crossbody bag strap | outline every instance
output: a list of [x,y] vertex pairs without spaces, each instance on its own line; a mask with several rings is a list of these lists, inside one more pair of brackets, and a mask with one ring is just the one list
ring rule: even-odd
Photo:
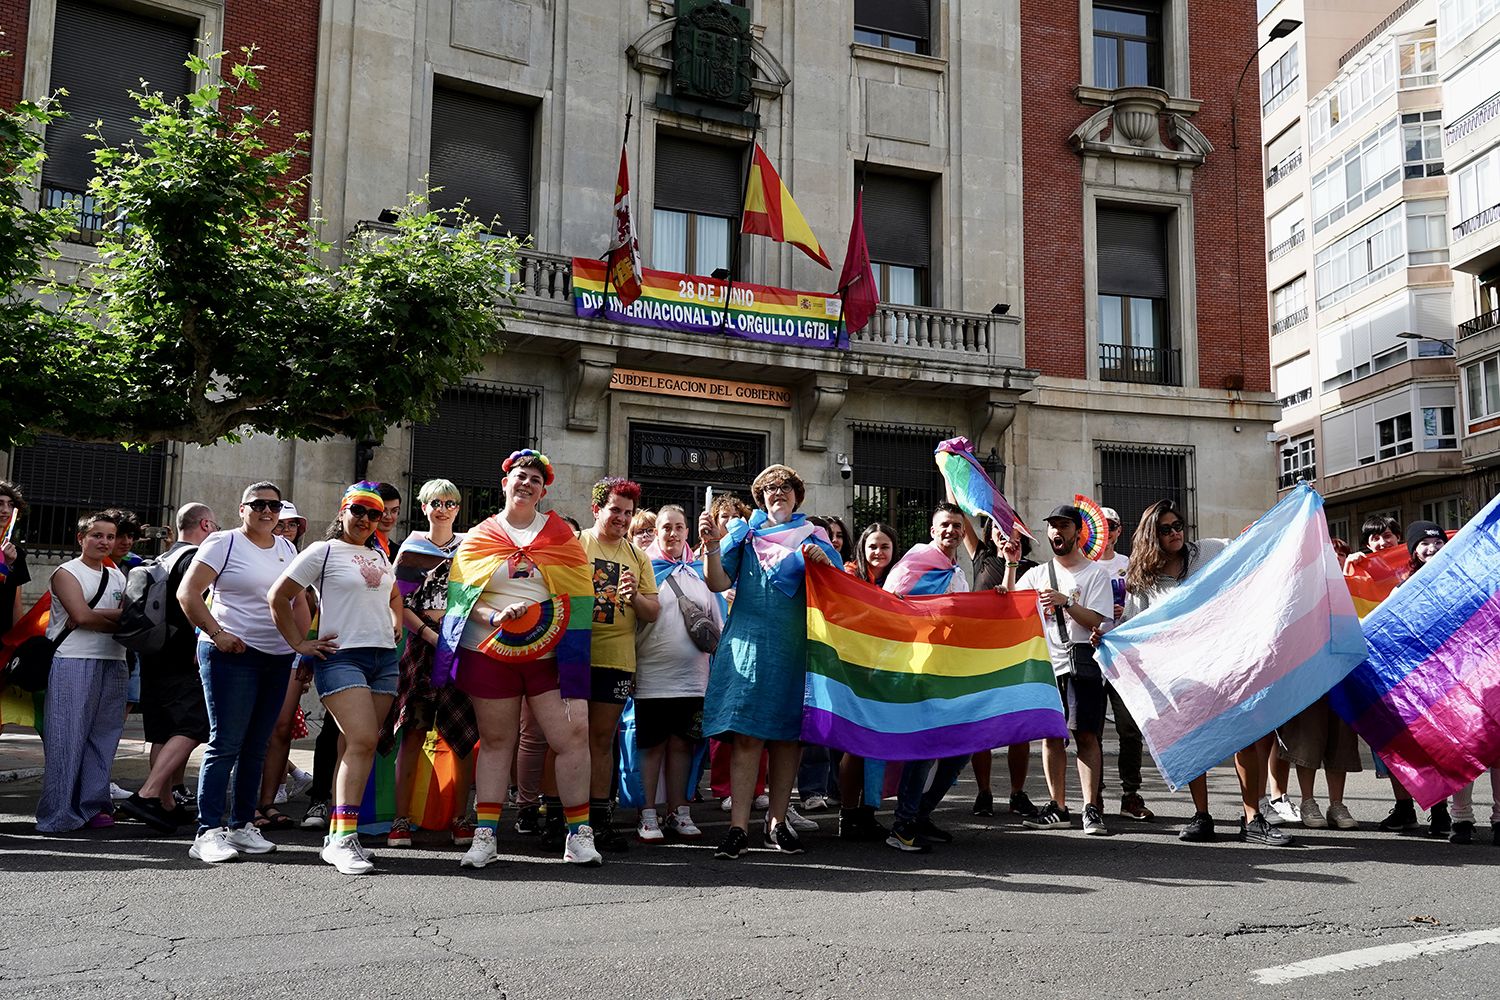
[[[109,566],[102,566],[101,570],[100,583],[92,598],[87,603],[88,609],[94,609],[105,593],[109,580]],[[78,628],[71,620],[59,634],[54,648],[58,647]]]
[[[1061,643],[1065,647],[1069,646],[1071,642],[1066,625],[1062,608],[1054,607],[1053,612]],[[1048,561],[1049,576],[1052,590],[1057,592],[1059,583],[1055,569],[1054,561]]]

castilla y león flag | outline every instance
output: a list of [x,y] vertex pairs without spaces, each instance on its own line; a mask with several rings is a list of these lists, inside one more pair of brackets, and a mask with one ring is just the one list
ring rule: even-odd
[[641,277],[642,269],[638,243],[634,230],[630,204],[630,191],[626,151],[622,149],[614,202],[614,231],[608,254],[608,284],[613,287],[620,301],[621,308],[628,308],[642,293]]
[[742,228],[743,233],[767,236],[776,241],[794,244],[822,266],[831,270],[831,265],[802,213],[758,142],[754,149],[743,213]]

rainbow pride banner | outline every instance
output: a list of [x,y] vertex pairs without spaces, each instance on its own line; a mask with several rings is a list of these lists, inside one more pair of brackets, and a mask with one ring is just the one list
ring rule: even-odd
[[1423,808],[1429,808],[1500,762],[1500,576],[1500,497],[1495,498],[1419,571],[1413,574],[1362,622],[1370,656],[1331,692],[1330,704],[1371,746]]
[[718,336],[723,335],[766,343],[813,348],[848,348],[848,342],[842,319],[840,297],[823,293],[795,291],[737,282],[731,287],[728,323],[724,316],[723,301],[727,283],[716,279],[647,269],[641,274],[642,294],[628,307],[623,307],[612,286],[605,296],[605,262],[595,259],[574,257],[572,264],[573,297],[577,316],[585,318],[605,317],[623,324]]
[[1410,572],[1410,557],[1405,545],[1398,544],[1348,564],[1345,569],[1345,582],[1353,599],[1358,617],[1363,620],[1392,593]]
[[1034,595],[1002,595],[992,591],[902,598],[825,565],[809,562],[807,569],[808,656],[802,732],[803,741],[878,760],[901,761],[950,757],[1046,737],[1067,737],[1066,725]]

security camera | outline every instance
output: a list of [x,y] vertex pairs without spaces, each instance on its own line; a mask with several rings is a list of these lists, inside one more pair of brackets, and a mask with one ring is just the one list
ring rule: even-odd
[[849,462],[846,454],[841,453],[836,457],[840,464],[840,478],[846,481],[852,478],[853,468]]

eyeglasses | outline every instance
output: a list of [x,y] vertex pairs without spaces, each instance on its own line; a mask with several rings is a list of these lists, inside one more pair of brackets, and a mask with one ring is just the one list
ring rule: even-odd
[[460,501],[456,500],[448,500],[444,499],[431,501],[428,506],[432,509],[458,509],[460,506]]
[[1178,521],[1170,523],[1162,523],[1158,525],[1156,530],[1158,535],[1162,537],[1183,533],[1185,529],[1183,522]]
[[281,500],[258,499],[247,501],[242,505],[256,512],[264,512],[268,511],[280,513],[283,504]]
[[795,493],[794,488],[788,484],[779,484],[766,487],[764,490],[765,495],[781,494],[792,495]]
[[359,504],[352,504],[345,508],[353,519],[379,519],[383,512],[379,509],[367,507]]

